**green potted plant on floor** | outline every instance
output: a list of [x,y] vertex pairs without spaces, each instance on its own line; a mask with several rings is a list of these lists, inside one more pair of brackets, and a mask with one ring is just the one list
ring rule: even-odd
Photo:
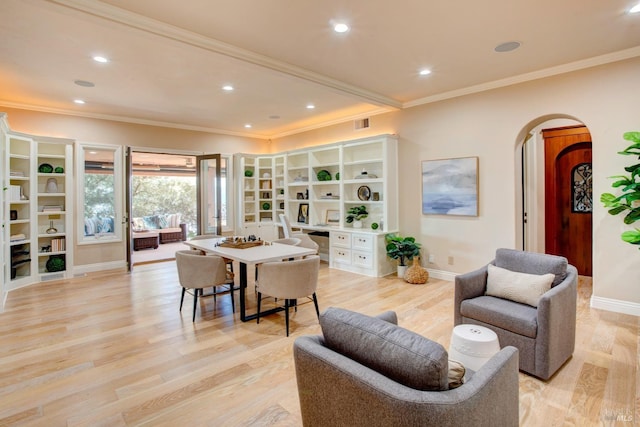
[[368,218],[368,212],[365,206],[361,205],[362,206],[353,206],[347,210],[346,222],[353,225],[354,228],[362,228],[362,219]]
[[397,259],[399,261],[398,268],[398,277],[404,277],[404,274],[407,268],[407,262],[411,260],[415,257],[419,256],[420,252],[421,244],[415,241],[415,237],[402,237],[397,234],[389,234],[385,237],[386,243],[386,252],[389,257],[393,259]]
[[[621,175],[610,177],[616,179],[611,187],[622,190],[622,194],[619,196],[609,193],[602,194],[600,200],[608,210],[608,214],[615,215],[628,211],[623,220],[625,224],[629,225],[640,220],[640,162],[626,167],[623,169],[631,175]],[[636,156],[640,160],[640,132],[626,132],[623,136],[624,139],[633,143],[623,151],[617,154]],[[633,230],[629,230],[622,233],[621,237],[623,241],[636,245],[640,245],[640,227]]]

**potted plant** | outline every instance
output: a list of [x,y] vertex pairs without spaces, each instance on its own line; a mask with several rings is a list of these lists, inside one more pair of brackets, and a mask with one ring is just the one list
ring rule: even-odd
[[350,224],[353,223],[353,228],[362,228],[362,219],[368,218],[368,212],[365,206],[363,205],[361,206],[354,206],[348,209],[346,218],[346,222]]
[[[601,197],[601,201],[608,210],[608,214],[615,215],[626,212],[623,222],[628,225],[640,220],[640,162],[623,168],[630,175],[621,175],[610,177],[616,180],[611,187],[622,190],[622,194],[618,196],[611,193],[604,193]],[[640,132],[627,132],[622,136],[626,140],[633,143],[618,154],[636,156],[640,160]],[[631,244],[640,245],[640,227],[633,230],[624,231],[621,236],[622,240]]]
[[404,274],[407,268],[407,262],[418,256],[420,252],[421,244],[416,242],[414,237],[402,237],[396,234],[390,234],[385,237],[386,243],[386,250],[387,254],[390,258],[399,260],[398,271],[398,277],[404,277]]

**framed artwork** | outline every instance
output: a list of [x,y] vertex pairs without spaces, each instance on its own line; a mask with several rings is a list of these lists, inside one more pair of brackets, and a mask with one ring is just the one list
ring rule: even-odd
[[297,222],[302,223],[308,224],[309,218],[309,204],[307,203],[300,203],[299,207],[298,214]]
[[467,157],[465,158],[458,158],[422,161],[422,214],[428,214],[470,216],[478,216],[478,204],[479,200],[478,187],[478,157]]
[[326,212],[325,223],[328,225],[339,225],[340,223],[340,211],[338,210],[327,210]]

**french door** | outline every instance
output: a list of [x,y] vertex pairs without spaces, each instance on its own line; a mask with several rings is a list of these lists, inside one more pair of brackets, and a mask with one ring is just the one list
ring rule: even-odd
[[226,187],[222,182],[227,180],[227,159],[223,159],[220,154],[210,154],[196,157],[197,185],[197,227],[198,234],[209,234],[222,235],[222,230],[226,215],[223,211],[222,196],[222,192]]

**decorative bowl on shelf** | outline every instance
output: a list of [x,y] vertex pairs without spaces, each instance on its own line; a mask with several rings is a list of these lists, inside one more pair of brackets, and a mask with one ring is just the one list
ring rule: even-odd
[[318,181],[331,181],[332,177],[330,172],[326,170],[321,170],[317,173],[317,177]]
[[247,177],[252,177],[253,175],[253,171],[249,169],[246,169],[244,172],[244,176]]
[[262,205],[262,209],[265,210],[269,210],[271,207],[270,203],[266,202],[265,201]]
[[40,165],[38,169],[38,172],[43,173],[52,173],[54,170],[53,166],[47,163],[44,163]]

